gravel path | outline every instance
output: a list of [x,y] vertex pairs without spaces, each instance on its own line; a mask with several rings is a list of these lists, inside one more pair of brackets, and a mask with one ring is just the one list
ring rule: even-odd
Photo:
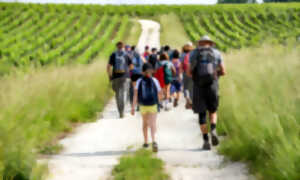
[[[123,154],[133,149],[141,147],[143,140],[141,128],[142,126],[140,115],[130,116],[128,107],[125,119],[119,119],[114,100],[112,100],[106,107],[101,118],[97,122],[85,124],[78,128],[74,134],[60,141],[60,143],[64,146],[64,150],[61,154],[53,156],[48,162],[50,171],[49,180],[88,180],[111,179],[111,171],[114,165],[118,164],[118,158]],[[217,154],[215,150],[209,151],[201,151],[202,140],[199,127],[196,116],[190,111],[185,110],[183,104],[185,102],[181,101],[180,106],[168,112],[163,112],[158,115],[158,128],[157,141],[160,149],[158,156],[166,162],[166,169],[170,173],[173,180],[199,180],[203,179],[216,180],[244,180],[248,179],[246,166],[240,163],[224,162],[223,157]],[[142,50],[145,45],[159,47],[159,31],[160,25],[152,21],[141,20],[143,31],[138,44],[138,49]]]

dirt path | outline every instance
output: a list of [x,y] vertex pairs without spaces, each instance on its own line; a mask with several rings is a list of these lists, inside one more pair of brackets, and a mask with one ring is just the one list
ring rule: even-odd
[[[136,149],[142,146],[143,141],[141,129],[141,118],[139,114],[133,117],[129,113],[128,107],[125,119],[118,119],[115,102],[111,101],[106,107],[103,113],[103,117],[94,123],[85,124],[76,130],[75,134],[59,142],[64,146],[64,151],[60,154],[52,157],[49,161],[49,165],[50,173],[49,180],[89,180],[110,179],[111,170],[118,162],[118,158],[130,149]],[[217,154],[215,150],[209,151],[201,151],[202,140],[197,120],[197,116],[190,111],[185,110],[182,101],[179,107],[168,112],[163,112],[158,115],[158,129],[157,140],[160,149],[158,156],[166,162],[166,170],[170,173],[173,180],[195,180],[206,179],[215,180],[219,179],[226,180],[244,180],[248,179],[247,171],[244,165],[240,163],[223,162],[223,157]],[[152,46],[159,47],[159,24],[152,21],[148,21],[142,20],[143,31],[137,48],[141,51],[146,44]]]

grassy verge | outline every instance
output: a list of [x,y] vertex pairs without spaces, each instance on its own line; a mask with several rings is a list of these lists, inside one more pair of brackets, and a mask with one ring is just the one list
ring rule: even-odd
[[140,35],[142,31],[142,29],[140,23],[138,22],[138,18],[133,18],[132,20],[131,18],[130,24],[131,28],[128,30],[130,35],[131,36],[126,36],[124,41],[126,44],[133,45],[137,45]]
[[27,179],[42,179],[35,174],[41,172],[36,166],[36,155],[41,151],[46,152],[53,151],[57,146],[52,147],[50,146],[53,139],[63,132],[69,132],[72,128],[73,123],[85,122],[95,120],[96,113],[101,111],[109,97],[110,92],[108,80],[105,75],[105,65],[101,61],[90,65],[82,65],[57,68],[52,66],[42,70],[33,70],[26,74],[22,73],[6,76],[1,79],[0,94],[0,178],[5,180],[12,179],[24,180]]
[[228,69],[228,76],[221,81],[221,102],[219,131],[228,135],[221,145],[220,152],[228,156],[234,160],[239,160],[248,162],[253,173],[260,179],[287,180],[296,180],[300,179],[300,81],[300,63],[299,59],[300,55],[299,47],[291,46],[285,47],[277,45],[278,46],[266,46],[256,49],[245,49],[238,52],[236,51],[226,55],[225,57]]
[[164,165],[163,161],[153,156],[152,152],[145,150],[140,150],[132,154],[126,155],[122,157],[121,156],[120,162],[113,170],[113,175],[115,180],[131,180],[135,179],[142,180],[165,180],[169,179],[168,175],[164,172]]
[[188,42],[190,41],[187,35],[179,18],[176,14],[172,13],[168,14],[166,14],[162,15],[157,18],[161,25],[161,45],[165,45],[167,44],[171,46],[173,48],[179,48],[177,49],[181,50],[182,46]]

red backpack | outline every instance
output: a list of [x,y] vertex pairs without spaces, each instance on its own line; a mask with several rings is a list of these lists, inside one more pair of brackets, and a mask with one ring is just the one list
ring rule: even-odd
[[162,89],[163,88],[165,87],[164,69],[164,66],[161,66],[161,67],[157,69],[156,74],[155,72],[154,76],[159,82]]

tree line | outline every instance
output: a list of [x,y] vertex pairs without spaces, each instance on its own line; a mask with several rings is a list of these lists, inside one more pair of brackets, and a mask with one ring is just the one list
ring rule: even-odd
[[[218,0],[218,3],[223,3],[221,4],[226,3],[257,3],[257,0]],[[300,2],[300,0],[264,0],[264,3],[279,2]]]

